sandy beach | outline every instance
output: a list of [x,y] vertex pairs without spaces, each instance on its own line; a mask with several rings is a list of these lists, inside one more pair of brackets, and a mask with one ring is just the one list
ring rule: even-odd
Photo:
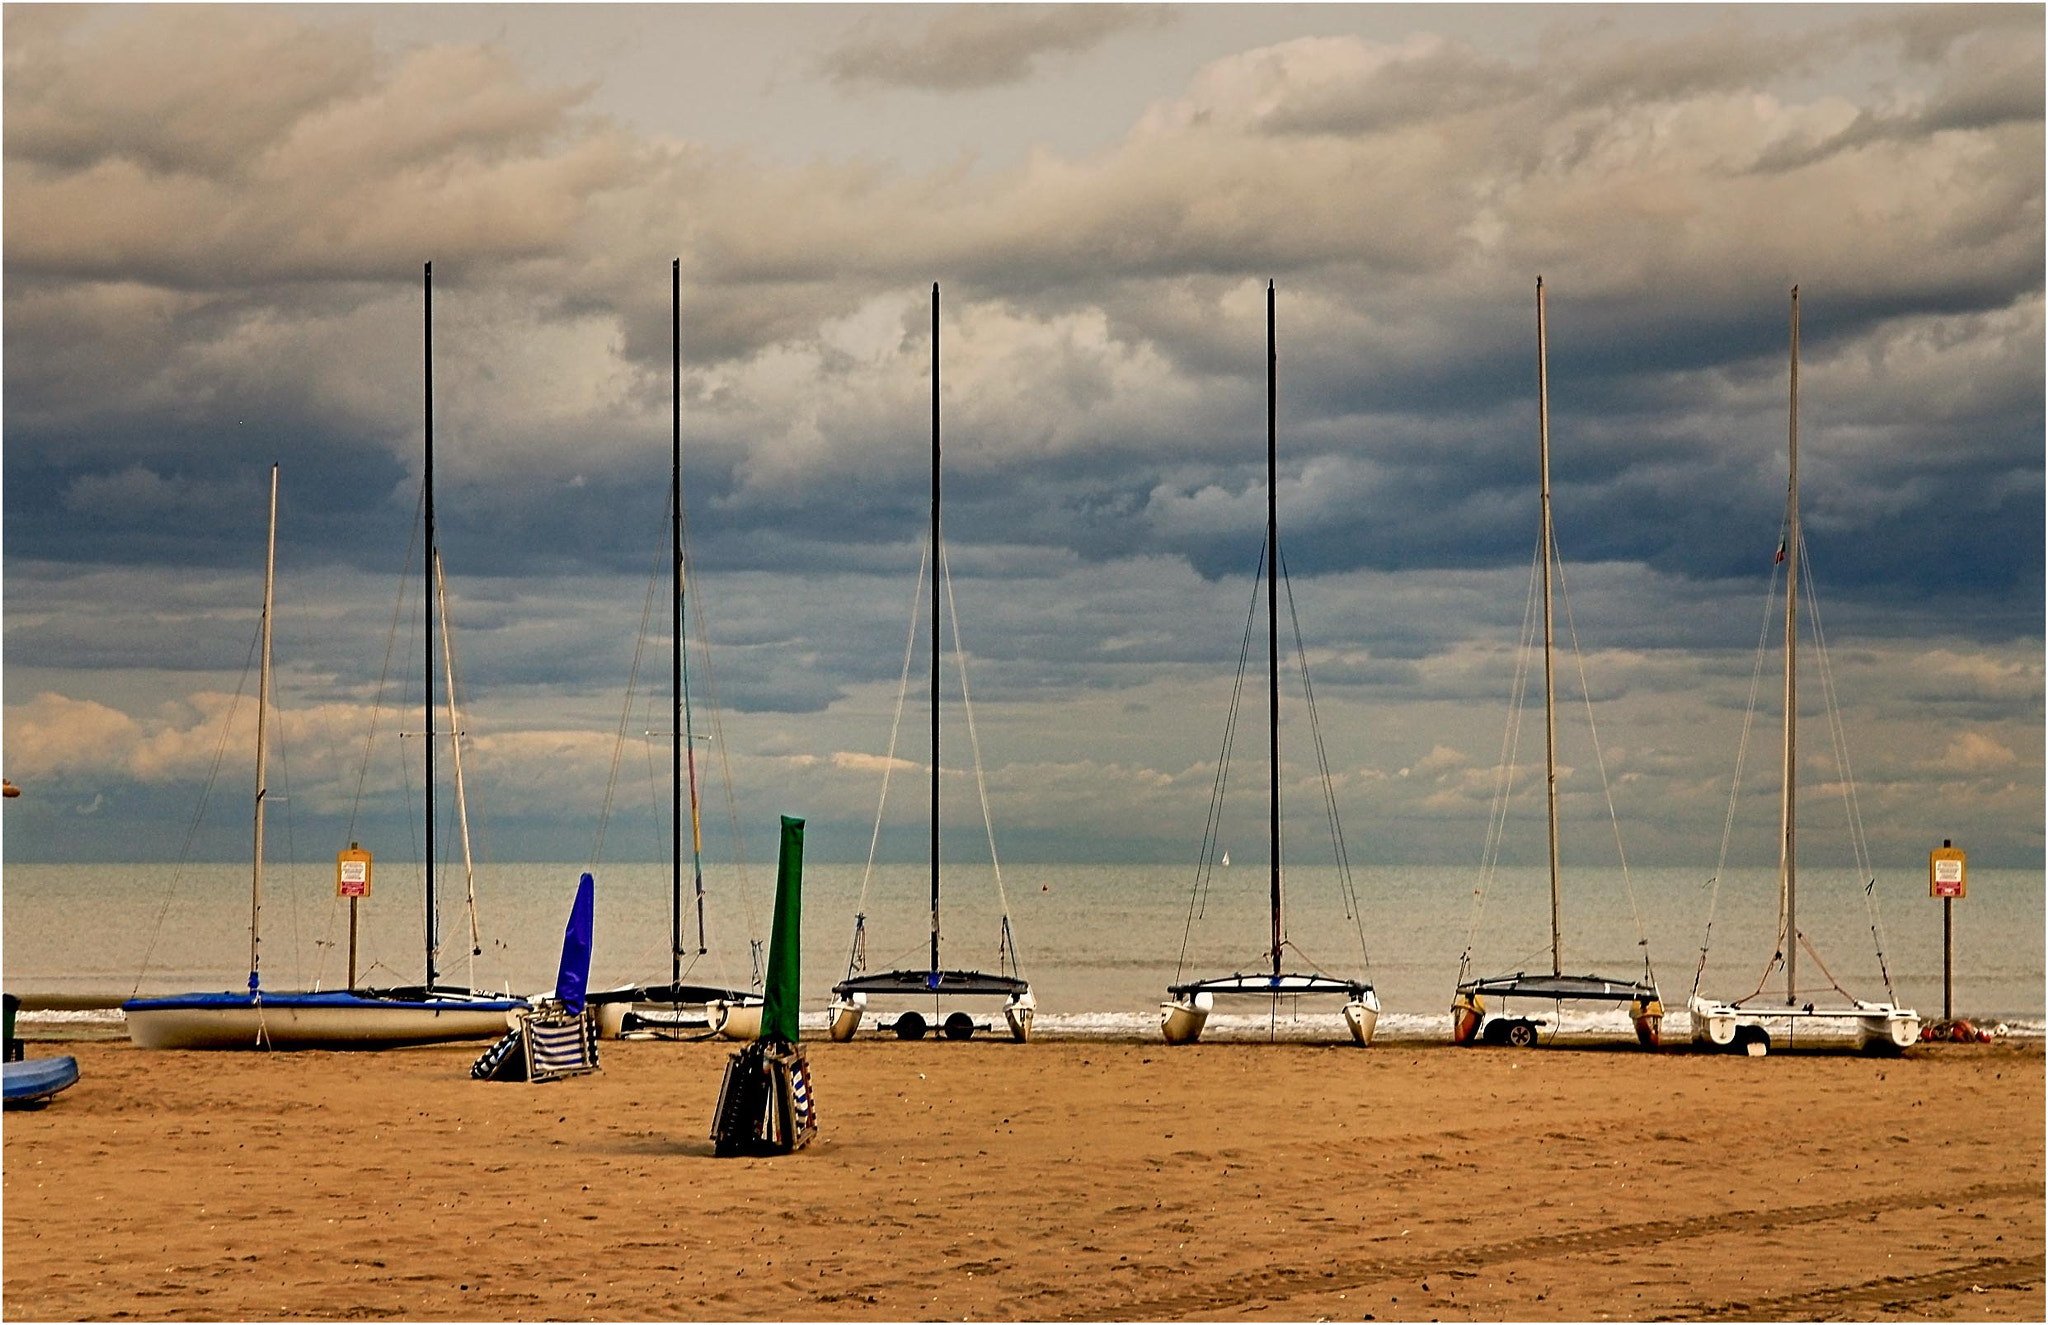
[[122,1043],[32,1044],[30,1053],[76,1052],[84,1078],[47,1110],[5,1116],[5,1318],[912,1319],[2042,1318],[2044,1053],[2038,1044],[1925,1047],[1894,1061],[1831,1053],[1747,1058],[1622,1050],[1456,1050],[1440,1044],[1347,1046],[1074,1042],[812,1044],[822,1131],[811,1149],[778,1159],[712,1159],[707,1131],[727,1046],[608,1042],[600,1076],[543,1085],[479,1083],[466,1076],[475,1045],[360,1055],[141,1052]]

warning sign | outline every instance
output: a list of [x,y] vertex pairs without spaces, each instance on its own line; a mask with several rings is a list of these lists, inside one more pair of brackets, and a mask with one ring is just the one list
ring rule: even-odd
[[1930,852],[1930,895],[1934,897],[1959,898],[1967,896],[1965,851],[1945,846]]
[[353,846],[337,855],[337,896],[347,898],[366,898],[371,895],[372,854]]

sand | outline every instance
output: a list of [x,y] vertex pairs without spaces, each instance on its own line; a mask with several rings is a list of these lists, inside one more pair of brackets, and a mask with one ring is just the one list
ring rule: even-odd
[[602,1075],[538,1086],[469,1080],[477,1045],[360,1055],[143,1052],[119,1043],[30,1046],[33,1054],[76,1051],[84,1079],[46,1111],[5,1115],[4,1318],[778,1319],[1514,1319],[2044,1317],[2044,1059],[2040,1044],[1924,1047],[1894,1061],[1828,1053],[1742,1058],[1691,1053],[1233,1044],[872,1042],[810,1045],[823,1125],[816,1145],[778,1159],[713,1159],[706,1133],[728,1048],[714,1044],[606,1043]]

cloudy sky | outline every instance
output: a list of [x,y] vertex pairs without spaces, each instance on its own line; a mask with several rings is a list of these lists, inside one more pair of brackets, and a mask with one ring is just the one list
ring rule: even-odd
[[[928,493],[929,287],[942,283],[948,541],[997,833],[1016,859],[1190,861],[1202,829],[1264,526],[1264,286],[1278,287],[1281,534],[1354,863],[1479,860],[1536,535],[1534,280],[1548,287],[1556,523],[1591,706],[1632,861],[1710,867],[1719,847],[1785,499],[1788,289],[1802,288],[1802,481],[1808,540],[1860,804],[1881,866],[1908,872],[1945,836],[1986,864],[2038,864],[2043,853],[2043,19],[2040,7],[1046,6],[6,8],[4,84],[4,758],[8,859],[175,859],[217,759],[216,804],[193,849],[223,860],[245,851],[250,701],[224,730],[257,624],[267,464],[283,465],[276,648],[281,736],[272,779],[300,859],[319,859],[353,831],[402,857],[419,778],[416,608],[398,609],[421,478],[421,263],[435,263],[437,492],[475,800],[499,859],[590,860],[608,784],[621,807],[605,855],[656,858],[647,764],[665,762],[663,607],[626,711],[642,615],[667,528],[669,262],[683,271],[685,494],[724,763],[760,859],[779,811],[809,816],[814,855],[865,854],[914,594]],[[1569,859],[1612,847],[1583,706],[1560,724]],[[1778,699],[1765,683],[1736,858],[1770,862]],[[1818,671],[1805,681],[1812,842],[1842,815]],[[915,858],[926,747],[920,721],[905,731],[886,848]],[[955,719],[943,750],[950,842],[978,839],[971,756]],[[1306,708],[1287,696],[1291,831],[1318,821]],[[1261,854],[1255,796],[1232,806],[1242,858]],[[1507,858],[1542,858],[1526,794]],[[1233,783],[1262,783],[1262,740],[1245,740]]]

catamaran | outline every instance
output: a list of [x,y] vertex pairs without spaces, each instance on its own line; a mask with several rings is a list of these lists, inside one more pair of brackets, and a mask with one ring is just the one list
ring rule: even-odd
[[[1381,1009],[1372,985],[1367,979],[1332,976],[1320,971],[1283,971],[1284,952],[1295,946],[1285,937],[1280,806],[1279,647],[1277,604],[1282,578],[1277,519],[1277,365],[1274,285],[1269,282],[1267,293],[1267,529],[1262,557],[1268,613],[1269,879],[1270,945],[1265,954],[1271,970],[1175,982],[1160,1010],[1162,1035],[1169,1044],[1193,1043],[1200,1037],[1219,996],[1265,1000],[1276,1016],[1283,1001],[1294,1002],[1303,997],[1339,997],[1345,1025],[1358,1045],[1370,1045]],[[1246,645],[1241,649],[1239,685],[1234,689],[1224,751],[1219,764],[1182,947],[1180,973],[1185,974],[1189,940],[1216,852],[1216,837],[1231,734],[1235,732],[1244,658],[1249,654],[1251,622],[1248,615]],[[1321,768],[1346,908],[1357,929],[1361,962],[1365,957],[1362,922],[1352,887],[1326,759]],[[1319,727],[1314,742],[1319,759],[1325,754]],[[1303,680],[1307,678],[1306,651],[1301,649]],[[1309,692],[1309,709],[1314,723],[1313,691]],[[1221,865],[1229,866],[1228,851],[1222,852]]]
[[[715,1033],[731,1039],[751,1039],[758,1035],[764,993],[757,987],[745,989],[686,980],[688,966],[709,953],[698,775],[687,651],[686,615],[688,575],[681,477],[680,259],[671,266],[671,351],[672,459],[669,501],[672,644],[670,686],[673,741],[671,767],[671,815],[670,978],[666,984],[632,985],[592,993],[589,1000],[597,1010],[601,1033],[612,1038],[632,1029],[654,1033]],[[684,816],[686,788],[691,873],[693,882],[697,941],[693,954],[686,944],[684,928]]]
[[[1550,970],[1472,979],[1473,945],[1470,938],[1463,953],[1452,1009],[1454,1043],[1482,1042],[1527,1047],[1554,1040],[1565,1002],[1626,1007],[1640,1043],[1648,1049],[1659,1046],[1664,1008],[1648,954],[1647,938],[1638,919],[1638,943],[1645,955],[1641,979],[1565,974],[1560,876],[1552,567],[1558,562],[1552,522],[1547,354],[1544,285],[1540,276],[1536,283],[1540,497],[1539,543],[1545,724],[1546,808],[1550,897]],[[1489,854],[1499,850],[1498,819],[1505,814],[1508,787],[1504,781],[1489,835]],[[1484,881],[1475,893],[1474,939],[1485,889]],[[1537,1005],[1539,1012],[1510,1013],[1515,1001]],[[1489,1019],[1487,1015],[1487,999],[1498,999],[1501,1008]],[[1508,724],[1511,733],[1518,728],[1519,711]],[[1482,874],[1490,874],[1493,862],[1489,859]]]
[[[1870,880],[1864,891],[1888,1000],[1870,1003],[1850,995],[1823,963],[1797,919],[1798,600],[1803,576],[1812,611],[1825,698],[1832,714],[1835,701],[1800,522],[1798,474],[1799,292],[1791,290],[1787,503],[1784,540],[1773,568],[1771,595],[1776,593],[1776,564],[1785,565],[1782,770],[1780,816],[1779,909],[1775,947],[1755,990],[1738,1000],[1720,1001],[1701,995],[1721,871],[1717,866],[1707,931],[1688,1004],[1694,1042],[1761,1056],[1772,1046],[1771,1028],[1779,1030],[1788,1045],[1799,1034],[1850,1023],[1858,1049],[1895,1053],[1917,1042],[1921,1024],[1916,1011],[1898,1005],[1884,957],[1875,893],[1839,720],[1831,722],[1860,873]],[[1806,947],[1827,984],[1823,990],[1803,989],[1799,983],[1799,948]],[[1766,994],[1766,987],[1781,964],[1784,980],[1782,1004]],[[1740,782],[1739,757],[1720,860],[1725,865],[1735,792]]]
[[[887,1029],[904,1039],[921,1039],[935,1022],[948,1039],[965,1039],[981,1028],[966,1010],[944,1011],[947,999],[1001,999],[1005,1023],[1014,1041],[1028,1041],[1037,1003],[1019,969],[983,778],[957,618],[952,616],[956,661],[1001,910],[998,972],[944,968],[941,961],[940,900],[939,734],[940,588],[943,578],[950,598],[951,581],[941,534],[941,444],[939,331],[940,293],[937,282],[932,288],[932,477],[928,555],[931,571],[930,801],[929,838],[930,919],[928,963],[924,968],[871,972],[866,967],[866,901],[881,825],[880,807],[857,910],[847,976],[833,986],[834,999],[828,1007],[829,1033],[836,1042],[853,1039],[872,995],[930,1001],[932,1023],[917,1009],[902,1011]],[[886,806],[888,771],[893,764],[917,623],[914,607],[882,791],[882,806]]]

